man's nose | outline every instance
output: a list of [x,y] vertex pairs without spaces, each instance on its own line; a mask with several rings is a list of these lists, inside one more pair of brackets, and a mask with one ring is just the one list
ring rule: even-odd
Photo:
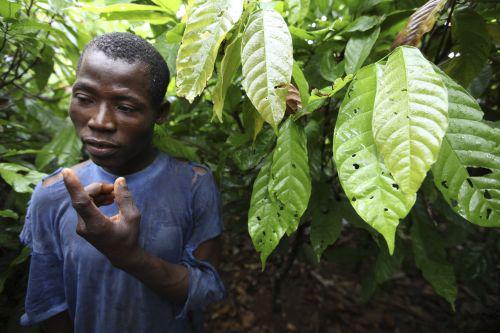
[[92,129],[99,131],[112,131],[116,130],[116,126],[113,111],[106,103],[101,103],[96,111],[89,121],[88,126]]

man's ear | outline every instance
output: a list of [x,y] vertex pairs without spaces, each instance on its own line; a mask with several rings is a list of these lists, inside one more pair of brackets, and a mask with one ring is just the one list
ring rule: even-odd
[[167,118],[170,108],[170,103],[167,101],[163,102],[158,109],[158,113],[156,118],[155,121],[156,124],[161,124],[165,122]]

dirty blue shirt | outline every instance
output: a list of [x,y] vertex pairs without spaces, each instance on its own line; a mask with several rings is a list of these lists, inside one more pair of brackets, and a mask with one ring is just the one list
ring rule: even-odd
[[[76,234],[77,217],[62,179],[47,185],[38,184],[31,198],[24,228],[20,235],[21,241],[32,248],[32,252],[25,308],[26,313],[21,317],[21,325],[30,325],[38,323],[67,309],[75,327],[75,333],[154,332],[186,332],[189,324],[188,315],[199,312],[204,306],[223,297],[224,288],[217,272],[209,263],[197,260],[192,254],[200,243],[215,237],[222,232],[219,195],[211,172],[201,173],[193,168],[197,164],[179,161],[161,152],[149,166],[138,172],[125,177],[130,191],[141,213],[139,243],[149,253],[169,262],[182,264],[188,268],[189,280],[189,291],[185,304],[174,304],[158,295],[133,276],[113,266],[107,258],[84,239]],[[88,161],[75,171],[84,186],[96,182],[113,183],[117,176],[107,172],[92,162]],[[115,215],[118,211],[116,204],[99,208],[107,216]]]

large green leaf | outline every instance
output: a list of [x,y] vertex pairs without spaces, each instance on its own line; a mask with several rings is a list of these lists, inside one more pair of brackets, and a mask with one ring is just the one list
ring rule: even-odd
[[288,92],[288,85],[291,79],[293,63],[292,40],[286,24],[281,15],[273,10],[258,10],[251,15],[244,31],[242,43],[242,58],[243,86],[249,98],[266,122],[277,128],[283,117],[286,109],[285,98]]
[[38,169],[43,169],[51,162],[55,159],[57,159],[57,165],[64,165],[69,166],[77,163],[81,157],[81,148],[82,146],[81,141],[77,135],[73,126],[67,120],[64,124],[55,135],[51,141],[44,146],[36,158],[36,165]]
[[114,4],[107,6],[101,7],[94,5],[88,5],[81,7],[82,10],[100,14],[101,17],[107,20],[117,20],[140,21],[147,21],[153,24],[164,24],[175,19],[175,13],[163,7],[158,6],[135,4],[129,4],[126,3],[122,4]]
[[470,83],[479,73],[487,61],[490,47],[490,40],[484,19],[477,13],[471,9],[465,9],[454,12],[452,22],[452,35],[456,45],[452,50],[455,56],[443,66],[446,73],[466,88]]
[[242,13],[243,7],[243,0],[217,0],[211,1],[197,0],[191,5],[185,31],[183,36],[176,63],[177,73],[176,83],[178,95],[187,99],[191,102],[202,92],[208,80],[212,75],[214,65],[220,45],[227,33],[239,19]]
[[457,295],[457,288],[454,270],[452,265],[447,260],[444,246],[444,242],[436,227],[432,225],[432,221],[426,212],[425,206],[419,202],[412,214],[412,220],[411,235],[413,251],[417,267],[421,270],[424,277],[433,287],[437,294],[445,298],[454,308],[454,302]]
[[254,183],[252,193],[251,201],[248,216],[248,229],[254,245],[255,249],[260,252],[260,256],[263,269],[265,264],[267,258],[279,243],[288,228],[287,221],[279,216],[280,207],[272,200],[269,195],[268,184],[270,180],[270,176],[272,160],[271,156],[269,156],[262,167]]
[[233,77],[237,71],[241,63],[241,36],[237,36],[226,48],[221,64],[219,76],[212,95],[214,105],[213,112],[218,118],[221,123],[222,121],[222,113],[224,104],[224,100]]
[[21,193],[29,193],[33,190],[32,186],[38,183],[46,175],[35,170],[32,170],[26,167],[13,163],[0,163],[0,175],[7,183],[13,187],[14,191]]
[[432,164],[436,161],[448,124],[448,108],[447,93],[441,78],[434,70],[432,66],[416,48],[403,46],[396,49],[389,57],[382,75],[379,80],[374,109],[372,123],[373,134],[378,150],[383,157],[386,165],[402,191],[409,194],[416,193]]
[[347,43],[345,51],[345,74],[352,74],[356,72],[363,64],[370,53],[380,33],[380,27],[376,27],[370,31],[366,31],[361,33],[357,33],[352,36]]
[[340,110],[335,129],[333,141],[334,158],[342,186],[352,205],[363,220],[383,235],[388,245],[389,251],[393,253],[395,232],[400,219],[407,215],[416,200],[416,194],[406,194],[401,191],[384,164],[382,157],[378,154],[372,134],[372,117],[377,85],[377,73],[382,71],[382,65],[370,65],[358,71],[349,88]]
[[288,10],[288,22],[293,25],[301,21],[307,16],[309,9],[310,4],[310,0],[285,0],[285,9]]
[[300,219],[307,207],[311,191],[311,180],[309,172],[308,156],[307,151],[307,138],[303,129],[290,118],[280,127],[277,143],[273,153],[273,160],[271,168],[271,182],[269,185],[269,190],[272,200],[276,200],[281,207],[281,214],[288,220],[289,228],[286,230],[289,235],[295,231],[298,226]]
[[432,168],[435,184],[454,210],[470,222],[483,226],[500,226],[500,129],[491,126],[482,120],[483,114],[477,102],[459,85],[442,73],[443,79],[448,90],[449,110],[450,123],[437,161]]

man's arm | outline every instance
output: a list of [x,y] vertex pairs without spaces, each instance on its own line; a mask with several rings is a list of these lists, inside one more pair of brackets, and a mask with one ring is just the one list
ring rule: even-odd
[[[115,181],[113,193],[114,198],[119,208],[119,213],[111,217],[104,216],[96,206],[96,193],[89,194],[80,183],[76,175],[70,169],[63,169],[63,175],[65,184],[70,194],[73,206],[78,214],[77,233],[84,238],[109,259],[114,266],[123,270],[134,276],[158,294],[177,304],[185,303],[187,297],[189,284],[188,277],[188,270],[185,265],[171,263],[150,254],[140,247],[137,240],[139,232],[140,214],[127,187],[124,178],[119,178]],[[217,261],[219,244],[219,238],[215,237],[200,244],[193,254],[197,259],[207,261],[214,265]]]

